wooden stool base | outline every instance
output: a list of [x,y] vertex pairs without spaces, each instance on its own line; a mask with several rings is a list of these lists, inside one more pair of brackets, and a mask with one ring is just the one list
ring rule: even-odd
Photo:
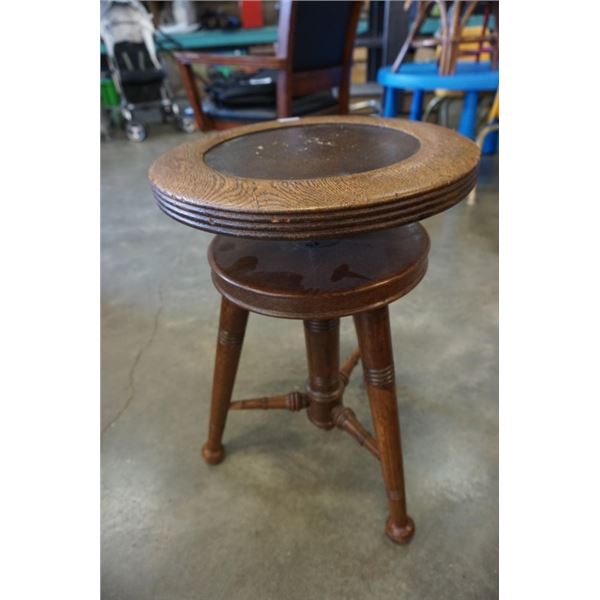
[[[222,294],[222,300],[212,394],[209,436],[202,449],[202,456],[211,466],[220,463],[226,454],[221,440],[229,411],[285,409],[295,412],[305,410],[310,423],[324,430],[341,429],[380,461],[389,509],[385,532],[390,539],[401,544],[409,542],[416,528],[406,509],[403,464],[394,376],[394,365],[389,321],[388,304],[414,288],[426,272],[429,240],[424,229],[417,223],[392,230],[324,244],[233,240],[217,236],[209,248],[209,260],[213,270],[213,281]],[[303,321],[307,354],[308,378],[304,391],[294,391],[281,395],[232,401],[231,397],[249,311]],[[359,421],[354,412],[343,404],[343,395],[353,370],[361,360],[375,430],[373,434]],[[339,318],[345,315],[353,316],[360,346],[339,366]]]
[[[339,345],[339,319],[305,321],[304,325],[308,358],[309,376],[304,393],[295,391],[282,395],[230,401],[233,380],[228,380],[228,395],[224,396],[221,380],[223,354],[229,350],[222,341],[232,339],[220,329],[217,346],[216,377],[213,387],[213,402],[208,441],[202,446],[202,456],[209,465],[217,465],[225,459],[225,449],[221,440],[228,411],[283,409],[296,412],[306,409],[309,422],[324,430],[339,429],[345,432],[380,461],[390,507],[390,516],[386,522],[385,533],[393,541],[400,544],[407,543],[413,536],[415,529],[414,521],[406,513],[402,458],[391,357],[391,345],[384,331],[389,330],[387,306],[355,317],[360,346],[369,354],[363,364],[377,438],[358,419],[353,410],[343,405],[343,394],[353,370],[361,358],[361,350],[357,349],[338,367]],[[377,357],[364,338],[376,334],[384,352],[379,356],[390,363],[385,369],[367,368]],[[227,320],[222,317],[240,309],[223,298],[221,323]],[[383,331],[376,332],[373,325],[383,325]]]

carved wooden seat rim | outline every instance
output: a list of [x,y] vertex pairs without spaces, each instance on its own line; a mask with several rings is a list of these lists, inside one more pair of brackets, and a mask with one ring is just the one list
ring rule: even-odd
[[[476,144],[450,130],[431,124],[401,120],[354,116],[327,116],[256,124],[217,133],[178,147],[159,158],[151,167],[149,175],[154,194],[160,208],[171,217],[190,226],[212,232],[243,237],[278,239],[312,239],[352,235],[356,233],[418,221],[448,208],[465,197],[474,185],[478,170],[479,152]],[[253,179],[215,170],[203,161],[205,153],[224,142],[254,133],[280,128],[302,127],[316,124],[365,125],[395,130],[417,138],[421,146],[410,156],[387,166],[356,173],[297,179]]]

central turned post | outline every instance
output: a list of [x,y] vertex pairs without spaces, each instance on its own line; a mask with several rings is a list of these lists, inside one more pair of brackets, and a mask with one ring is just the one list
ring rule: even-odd
[[331,429],[336,426],[333,411],[341,402],[344,387],[339,374],[339,319],[330,319],[328,320],[305,320],[304,325],[309,375],[306,390],[309,400],[307,414],[310,421],[317,426],[323,429]]

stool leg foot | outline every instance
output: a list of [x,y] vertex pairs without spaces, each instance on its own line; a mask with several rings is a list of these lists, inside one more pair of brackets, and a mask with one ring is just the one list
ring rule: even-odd
[[407,515],[400,433],[395,389],[393,357],[388,307],[381,308],[356,315],[354,319],[358,337],[365,379],[379,452],[383,478],[388,499],[389,515],[385,529],[386,534],[396,543],[407,543],[414,534],[415,526],[413,520]]
[[230,403],[244,337],[248,316],[248,311],[239,307],[223,297],[221,307],[211,402],[208,438],[202,449],[202,455],[205,461],[210,464],[218,464],[224,459],[225,453],[222,443],[222,438]]
[[404,526],[399,526],[394,524],[391,515],[386,522],[385,531],[386,535],[393,541],[399,544],[407,544],[412,538],[415,531],[415,525],[413,519],[409,516],[406,517],[406,521]]

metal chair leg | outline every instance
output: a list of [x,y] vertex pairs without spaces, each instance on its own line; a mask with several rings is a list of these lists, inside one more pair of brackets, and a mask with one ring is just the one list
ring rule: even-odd
[[[490,123],[483,127],[478,134],[476,140],[477,144],[481,151],[483,144],[485,139],[487,135],[495,131],[499,131],[499,123]],[[476,204],[476,187],[474,187],[469,194],[467,201],[467,205],[472,206]]]
[[422,120],[427,122],[429,117],[433,111],[439,108],[445,101],[449,100],[449,96],[434,96],[428,103],[423,116]]

